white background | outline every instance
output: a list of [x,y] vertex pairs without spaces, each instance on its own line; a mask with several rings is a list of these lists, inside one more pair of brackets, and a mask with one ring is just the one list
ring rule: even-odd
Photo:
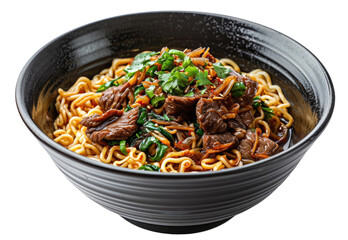
[[[1,120],[0,209],[0,239],[134,239],[227,239],[348,239],[347,225],[348,208],[347,185],[348,181],[347,126],[348,53],[347,10],[342,1],[232,1],[134,1],[61,1],[7,1],[1,4],[1,35],[0,39],[1,83]],[[290,176],[270,197],[251,209],[233,218],[227,223],[209,231],[188,235],[170,235],[151,232],[134,226],[127,222],[117,215],[101,207],[87,198],[66,179],[22,122],[15,106],[14,91],[17,78],[26,61],[41,47],[56,37],[79,26],[101,19],[124,14],[156,10],[182,10],[211,12],[234,16],[259,23],[280,31],[301,43],[316,55],[328,70],[334,83],[336,94],[336,107],[330,124],[308,152]]]

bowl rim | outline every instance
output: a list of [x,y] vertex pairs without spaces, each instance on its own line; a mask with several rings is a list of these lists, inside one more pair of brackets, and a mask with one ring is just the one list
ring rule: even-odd
[[[91,165],[98,168],[121,173],[142,176],[140,175],[155,177],[173,177],[177,178],[188,177],[219,176],[227,174],[232,174],[237,172],[250,170],[287,156],[292,154],[301,149],[305,149],[309,146],[316,140],[326,127],[332,116],[335,103],[335,94],[333,84],[330,76],[326,69],[317,57],[309,50],[297,41],[286,35],[278,31],[271,28],[255,22],[232,16],[216,13],[193,11],[150,11],[146,12],[138,12],[119,15],[91,22],[73,29],[53,39],[38,50],[34,54],[25,64],[18,77],[15,89],[15,99],[17,108],[21,118],[27,127],[38,140],[50,148],[66,156],[71,160],[77,161],[81,164]],[[118,167],[98,161],[89,158],[69,150],[53,140],[42,131],[34,122],[25,106],[24,98],[21,94],[21,86],[28,68],[35,58],[48,46],[71,33],[87,27],[119,18],[130,17],[141,15],[154,15],[156,14],[180,14],[199,15],[223,18],[255,26],[281,35],[296,44],[304,51],[308,54],[313,57],[322,71],[329,91],[327,95],[331,96],[328,101],[329,110],[324,112],[317,124],[308,135],[289,148],[268,158],[260,160],[256,162],[239,167],[225,169],[217,171],[191,172],[183,173],[171,173],[147,171],[141,171],[133,169]]]

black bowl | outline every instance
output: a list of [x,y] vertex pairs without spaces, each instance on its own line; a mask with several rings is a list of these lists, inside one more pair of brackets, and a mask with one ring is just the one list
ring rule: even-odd
[[[270,194],[282,183],[295,167],[308,149],[322,132],[330,120],[334,106],[334,89],[328,73],[315,56],[297,42],[282,34],[266,27],[247,21],[231,17],[204,13],[180,12],[153,12],[120,16],[89,24],[62,35],[39,50],[26,64],[19,77],[16,88],[16,98],[17,106],[23,121],[47,151],[58,167],[77,188],[90,198],[106,208],[117,213],[129,221],[141,227],[155,231],[173,233],[185,233],[201,231],[217,226],[260,202]],[[137,53],[146,50],[159,50],[164,46],[180,49],[189,48],[193,49],[200,46],[210,47],[213,55],[219,58],[230,57],[238,63],[243,71],[261,68],[269,72],[274,82],[282,87],[284,93],[292,105],[291,112],[295,120],[289,149],[272,157],[242,167],[213,172],[175,174],[140,171],[116,167],[92,160],[70,151],[53,141],[50,137],[53,131],[53,121],[57,115],[54,104],[58,88],[68,89],[80,75],[91,77],[102,69],[109,66],[114,57],[133,56]]]

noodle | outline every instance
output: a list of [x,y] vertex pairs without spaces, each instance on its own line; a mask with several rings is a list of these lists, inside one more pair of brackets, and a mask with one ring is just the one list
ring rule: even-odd
[[[257,107],[245,106],[235,103],[230,111],[221,116],[226,121],[235,119],[237,115],[251,111],[254,117],[248,129],[255,129],[255,141],[253,142],[251,156],[256,159],[243,159],[241,152],[235,147],[231,149],[232,144],[228,143],[203,151],[204,147],[203,135],[197,132],[197,126],[192,122],[179,120],[174,122],[162,118],[167,117],[163,103],[155,108],[152,96],[147,94],[143,95],[135,94],[135,88],[141,84],[144,88],[143,92],[151,89],[156,96],[162,96],[166,89],[159,80],[148,80],[149,71],[153,69],[158,70],[166,62],[159,62],[160,58],[172,50],[164,47],[160,52],[151,56],[148,61],[157,61],[153,66],[147,65],[130,76],[129,68],[136,58],[117,58],[112,61],[111,67],[103,70],[92,78],[81,77],[66,91],[59,88],[55,106],[59,114],[54,122],[53,140],[71,151],[103,163],[126,168],[137,169],[149,164],[163,172],[176,172],[215,171],[227,168],[239,167],[257,161],[257,158],[265,158],[269,155],[255,153],[261,138],[286,139],[287,130],[292,126],[294,120],[288,110],[290,103],[285,97],[280,87],[273,84],[268,72],[258,69],[254,70],[249,73],[242,73],[242,76],[247,77],[258,83],[256,93]],[[84,118],[103,115],[105,111],[99,104],[103,93],[98,90],[113,81],[112,86],[123,85],[126,81],[129,85],[114,104],[119,101],[113,108],[121,109],[142,107],[161,117],[151,119],[154,128],[158,129],[148,133],[147,137],[151,136],[159,142],[150,146],[146,153],[137,147],[128,145],[124,148],[118,145],[101,144],[90,139],[91,130],[80,123]],[[210,48],[198,48],[192,51],[187,49],[180,53],[190,58],[193,65],[204,73],[205,67],[208,75],[206,79],[210,81],[216,78],[217,70],[211,65],[207,66],[206,62],[216,59],[210,55]],[[238,82],[234,74],[223,79],[217,84],[204,84],[199,90],[204,94],[211,91],[213,101],[220,101],[226,99],[235,88]],[[227,69],[232,69],[239,74],[241,69],[233,60],[226,58],[214,61]],[[159,160],[154,160],[161,146],[166,146],[164,156]],[[194,96],[191,85],[185,87],[184,94]],[[198,160],[193,157],[200,152],[205,153],[204,157]],[[241,138],[245,136],[245,130],[234,134]],[[183,59],[175,57],[174,61],[182,63]],[[195,80],[189,75],[189,81]]]

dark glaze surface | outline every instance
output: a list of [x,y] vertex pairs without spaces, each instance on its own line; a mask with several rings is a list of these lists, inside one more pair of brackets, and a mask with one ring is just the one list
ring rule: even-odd
[[[320,99],[312,87],[317,87],[311,83],[302,81],[311,73],[301,71],[292,58],[297,58],[299,52],[293,52],[289,55],[284,55],[291,42],[287,39],[279,38],[278,33],[273,32],[269,35],[264,35],[259,31],[258,27],[239,22],[233,19],[228,21],[216,16],[206,16],[199,14],[171,13],[159,13],[157,14],[142,14],[131,16],[125,16],[117,19],[117,24],[112,23],[116,20],[110,19],[97,25],[89,25],[63,36],[59,42],[55,42],[40,54],[41,66],[46,65],[51,71],[32,73],[41,75],[36,83],[37,87],[27,106],[34,104],[32,115],[39,127],[48,135],[52,132],[52,120],[57,116],[53,105],[59,86],[66,90],[82,75],[90,78],[104,68],[109,67],[114,57],[131,57],[144,50],[159,50],[163,46],[181,49],[209,46],[213,55],[219,58],[228,57],[236,61],[240,66],[242,70],[247,72],[254,69],[259,68],[266,70],[270,74],[274,84],[279,84],[292,105],[291,112],[296,119],[294,127],[294,143],[306,136],[314,127],[323,110],[318,107]],[[48,82],[41,93],[40,91],[48,78]],[[46,119],[42,119],[42,113],[47,113]],[[308,57],[301,56],[304,63]],[[38,68],[34,71],[43,71]],[[271,45],[276,43],[276,47]]]
[[[57,38],[37,52],[28,62],[19,76],[16,91],[16,100],[19,111],[25,123],[69,180],[87,196],[106,208],[142,227],[157,231],[172,232],[189,231],[185,226],[197,226],[197,232],[214,227],[257,204],[269,195],[282,183],[295,167],[307,150],[327,125],[334,107],[334,92],[330,78],[325,69],[311,53],[295,41],[273,30],[251,22],[231,17],[201,13],[177,12],[156,12],[127,15],[108,19],[81,27]],[[109,66],[114,57],[130,57],[144,50],[158,50],[163,46],[181,49],[185,48],[210,47],[212,54],[218,58],[229,57],[236,61],[244,72],[260,67],[270,73],[274,83],[280,85],[285,95],[292,105],[291,112],[295,120],[289,149],[275,156],[243,167],[216,172],[181,174],[171,174],[157,173],[118,168],[88,159],[64,148],[48,137],[52,132],[52,123],[57,114],[54,108],[54,103],[59,87],[67,89],[82,75],[91,77],[102,69]]]

